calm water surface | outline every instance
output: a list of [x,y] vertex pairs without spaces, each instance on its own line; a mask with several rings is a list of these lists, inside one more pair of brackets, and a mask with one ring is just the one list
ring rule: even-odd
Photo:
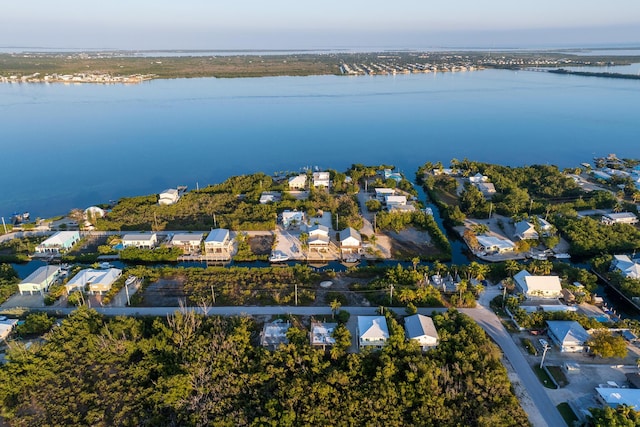
[[268,173],[314,165],[344,170],[356,162],[368,164],[393,163],[411,177],[418,166],[428,160],[448,163],[451,158],[465,158],[511,165],[542,163],[572,166],[610,152],[627,157],[640,157],[638,108],[640,103],[640,82],[553,75],[547,73],[488,70],[479,72],[363,77],[320,76],[241,79],[194,79],[160,80],[137,85],[0,84],[0,111],[2,152],[0,214],[6,217],[15,211],[29,210],[33,216],[46,217],[125,196],[156,193],[169,186],[217,183],[231,175],[261,171]]

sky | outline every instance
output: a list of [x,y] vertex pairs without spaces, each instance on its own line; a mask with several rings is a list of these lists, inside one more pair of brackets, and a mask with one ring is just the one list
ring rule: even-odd
[[445,0],[437,2],[429,0],[324,0],[315,2],[296,0],[179,0],[111,0],[100,2],[73,0],[5,1],[0,11],[0,47],[95,48],[124,49],[325,49],[348,48],[508,47],[557,47],[621,45],[640,45],[640,0],[541,0],[529,1],[507,0]]

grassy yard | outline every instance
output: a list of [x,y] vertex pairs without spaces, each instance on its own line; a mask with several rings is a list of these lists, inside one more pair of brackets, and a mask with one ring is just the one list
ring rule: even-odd
[[534,372],[540,381],[546,388],[555,389],[556,389],[556,387],[552,380],[544,370],[539,367],[539,365],[535,364],[532,368]]
[[564,419],[568,426],[572,426],[574,421],[577,421],[578,419],[571,408],[568,404],[568,403],[565,402],[558,405],[557,404],[557,408],[560,413]]
[[569,384],[569,382],[561,368],[558,366],[547,366],[547,369],[551,375],[552,375],[556,382],[561,388],[564,387]]

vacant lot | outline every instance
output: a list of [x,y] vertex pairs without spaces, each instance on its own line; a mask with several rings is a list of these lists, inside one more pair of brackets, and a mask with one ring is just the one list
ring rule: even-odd
[[420,230],[411,227],[397,233],[392,231],[384,232],[389,237],[391,257],[397,259],[409,259],[414,257],[429,258],[436,256],[442,252],[432,244],[430,236],[428,232]]

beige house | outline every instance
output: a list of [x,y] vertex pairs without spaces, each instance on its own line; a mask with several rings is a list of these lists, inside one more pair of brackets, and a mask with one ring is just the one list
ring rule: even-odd
[[47,265],[38,268],[18,285],[20,294],[22,295],[27,292],[30,294],[36,293],[40,293],[42,294],[47,291],[57,278],[61,269],[57,266]]
[[227,261],[231,259],[233,247],[233,244],[230,238],[230,233],[228,229],[212,229],[204,242],[205,253],[207,256],[219,261]]
[[199,252],[201,248],[201,245],[204,234],[202,233],[177,233],[172,237],[171,242],[172,247],[178,247],[182,249],[184,253],[192,253]]
[[522,270],[514,276],[514,280],[518,289],[523,293],[526,298],[560,298],[562,289],[560,280],[558,276],[536,276],[532,275],[526,270]]
[[296,190],[304,190],[306,186],[307,180],[307,175],[305,174],[302,174],[289,178],[288,182],[289,188],[289,189]]

